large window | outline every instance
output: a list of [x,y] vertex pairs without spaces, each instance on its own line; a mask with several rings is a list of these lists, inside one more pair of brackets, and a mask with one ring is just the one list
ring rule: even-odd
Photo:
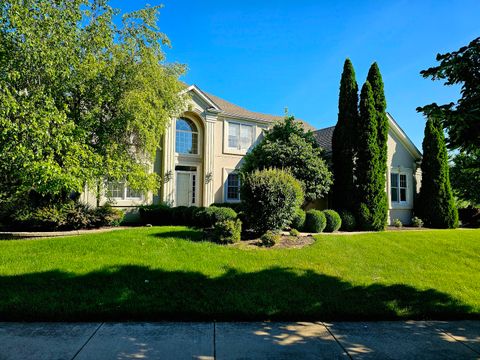
[[400,203],[407,202],[407,178],[406,174],[398,173],[391,173],[391,202],[394,203]]
[[225,193],[226,191],[226,201],[240,201],[240,177],[238,173],[232,172],[230,174],[229,172],[227,179]]
[[140,191],[134,190],[129,187],[123,182],[109,181],[107,184],[107,197],[113,199],[125,200],[134,199],[142,199],[142,194]]
[[228,122],[228,148],[232,149],[241,150],[247,150],[253,145],[254,139],[254,125],[249,125],[232,122]]
[[197,128],[194,123],[190,120],[182,118],[178,118],[176,122],[176,152],[180,154],[198,154],[198,132]]

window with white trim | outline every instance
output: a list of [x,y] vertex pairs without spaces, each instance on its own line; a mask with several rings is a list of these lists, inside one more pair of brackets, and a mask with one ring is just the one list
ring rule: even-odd
[[228,174],[226,183],[225,196],[225,200],[228,201],[240,201],[240,176],[237,172],[232,172]]
[[198,130],[195,124],[191,120],[183,118],[179,118],[176,122],[176,152],[180,154],[198,154]]
[[228,122],[228,148],[238,150],[247,150],[253,145],[254,139],[254,125],[249,125],[233,122]]
[[403,173],[391,173],[390,190],[390,198],[392,203],[407,203],[407,175]]
[[127,186],[126,186],[125,182],[111,181],[107,181],[107,197],[113,199],[124,200],[137,199],[142,199],[143,195],[142,195],[141,191],[135,190]]

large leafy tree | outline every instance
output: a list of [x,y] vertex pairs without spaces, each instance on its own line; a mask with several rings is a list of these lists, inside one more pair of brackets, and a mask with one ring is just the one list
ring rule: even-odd
[[374,94],[370,83],[367,81],[362,87],[360,99],[360,113],[356,170],[357,192],[356,196],[359,225],[364,230],[372,230],[379,231],[385,228],[387,217],[387,201],[385,189],[385,176],[383,168],[380,164],[381,156],[378,141],[378,118],[375,106]]
[[352,210],[353,206],[354,184],[354,155],[356,135],[356,130],[358,119],[358,85],[355,78],[355,72],[350,59],[346,59],[344,65],[340,83],[340,88],[338,110],[338,119],[333,133],[332,142],[332,167],[334,180],[333,187],[333,205],[336,210]]
[[384,83],[377,63],[376,62],[371,65],[367,77],[367,81],[371,84],[377,115],[377,140],[379,151],[379,166],[384,178],[384,182],[386,181],[387,165],[387,146],[389,125],[386,113],[386,100],[384,92]]
[[151,162],[159,146],[161,136],[169,120],[183,108],[184,100],[180,94],[181,86],[178,77],[184,70],[183,66],[166,64],[162,47],[169,44],[168,38],[160,32],[157,23],[159,7],[149,7],[123,16],[121,26],[115,25],[113,18],[119,12],[109,6],[106,0],[14,0],[0,4],[0,174],[0,202],[11,201],[33,193],[42,199],[62,201],[73,191],[80,192],[86,184],[93,184],[99,179],[115,179],[128,181],[134,189],[155,189],[159,182],[155,175],[149,172]]
[[322,149],[320,148],[311,131],[305,131],[300,121],[295,121],[293,117],[286,117],[283,121],[276,123],[271,129],[266,131],[260,143],[254,147],[252,151],[245,156],[241,170],[244,173],[250,173],[256,170],[275,168],[288,170],[295,178],[301,182],[304,189],[306,201],[311,201],[322,198],[327,195],[332,183],[332,176],[322,156]]
[[460,152],[453,157],[452,163],[453,163],[450,169],[452,188],[455,195],[462,200],[469,202],[473,206],[480,206],[480,189],[478,185],[480,182],[480,148],[470,153]]
[[461,85],[461,98],[456,101],[448,104],[440,105],[435,103],[422,107],[416,109],[422,112],[428,117],[434,117],[440,120],[441,124],[448,134],[447,143],[450,149],[458,149],[468,153],[480,148],[480,36],[467,45],[454,52],[437,55],[436,60],[440,62],[438,66],[432,67],[426,70],[421,71],[421,76],[435,80],[443,80],[445,85]]
[[423,157],[421,166],[422,174],[422,179],[419,197],[419,201],[417,201],[417,212],[424,221],[427,226],[437,228],[456,228],[458,225],[458,212],[456,208],[451,188],[449,176],[448,157],[443,131],[439,120],[431,116],[427,121],[423,143]]

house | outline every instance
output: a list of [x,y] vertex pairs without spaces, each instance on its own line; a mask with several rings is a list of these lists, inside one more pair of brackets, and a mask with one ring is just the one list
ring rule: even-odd
[[[108,183],[106,191],[117,207],[134,210],[140,205],[164,202],[176,206],[207,206],[213,203],[232,202],[240,202],[240,178],[236,172],[244,155],[257,143],[264,130],[284,117],[252,112],[206,92],[193,85],[184,90],[190,94],[187,110],[179,117],[171,122],[164,135],[162,147],[152,167],[163,179],[159,193],[146,196],[129,188],[123,183]],[[390,196],[390,219],[399,218],[406,224],[410,221],[416,184],[415,178],[421,154],[393,119],[389,116],[391,127],[388,145],[389,149],[389,180],[387,185]],[[333,127],[314,132],[321,146],[330,152]],[[81,200],[93,205],[96,201],[96,195],[86,189]],[[304,121],[304,126],[311,131],[315,129]],[[106,201],[108,197],[102,196],[102,202]]]

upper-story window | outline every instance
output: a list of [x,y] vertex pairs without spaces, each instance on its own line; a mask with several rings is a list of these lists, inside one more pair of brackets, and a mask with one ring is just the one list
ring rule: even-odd
[[176,122],[176,152],[180,154],[198,154],[198,131],[196,126],[191,120],[183,118],[179,118]]
[[249,149],[253,145],[254,141],[254,126],[252,125],[243,124],[232,122],[228,122],[228,148],[232,149],[245,151]]
[[402,173],[391,173],[391,202],[394,203],[403,203],[407,202],[407,175]]

